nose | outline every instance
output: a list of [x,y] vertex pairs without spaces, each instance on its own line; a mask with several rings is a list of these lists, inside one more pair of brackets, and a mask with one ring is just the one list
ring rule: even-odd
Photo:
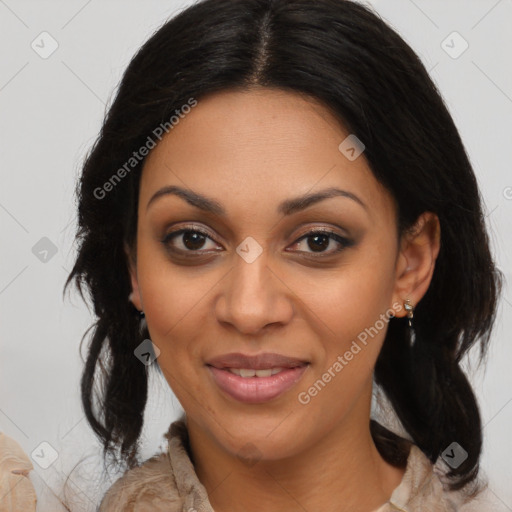
[[237,255],[234,261],[234,266],[222,282],[221,292],[216,302],[216,313],[218,321],[234,328],[241,333],[251,335],[257,335],[267,330],[270,325],[286,325],[291,319],[293,315],[293,294],[276,270],[271,268],[268,263],[267,251],[263,251],[257,259],[250,263]]

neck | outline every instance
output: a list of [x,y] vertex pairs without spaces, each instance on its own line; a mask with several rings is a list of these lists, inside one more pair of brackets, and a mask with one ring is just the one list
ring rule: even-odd
[[252,464],[245,463],[224,450],[213,440],[204,434],[194,422],[188,421],[190,444],[197,476],[208,492],[210,503],[216,512],[254,512],[262,510],[269,512],[316,510],[327,512],[372,512],[388,501],[393,491],[401,481],[406,468],[397,468],[387,463],[380,455],[371,436],[369,423],[370,393],[368,403],[353,409],[351,416],[338,423],[308,449],[285,459],[273,460],[259,460]]

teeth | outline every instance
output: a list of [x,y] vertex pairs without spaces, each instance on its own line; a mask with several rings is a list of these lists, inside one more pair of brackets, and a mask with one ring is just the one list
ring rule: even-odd
[[263,369],[259,370],[249,369],[245,369],[227,368],[230,372],[236,375],[246,378],[255,377],[255,376],[260,377],[269,377],[278,373],[282,371],[285,368],[277,367],[279,368]]
[[259,377],[270,377],[272,374],[272,370],[270,369],[265,369],[261,370],[256,370],[256,376]]

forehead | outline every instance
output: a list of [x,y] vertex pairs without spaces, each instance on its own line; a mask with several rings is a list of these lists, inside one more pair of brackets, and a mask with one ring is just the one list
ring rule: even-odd
[[272,89],[256,89],[249,91],[225,91],[207,96],[181,118],[150,153],[145,161],[140,190],[140,203],[143,207],[158,189],[171,185],[178,185],[215,198],[224,204],[229,215],[239,213],[235,211],[240,205],[270,208],[288,198],[330,187],[342,188],[357,195],[367,204],[371,204],[376,216],[392,207],[392,200],[388,192],[377,182],[368,166],[363,154],[352,162],[339,150],[339,146],[350,134],[343,126],[322,104],[311,98],[295,93]]

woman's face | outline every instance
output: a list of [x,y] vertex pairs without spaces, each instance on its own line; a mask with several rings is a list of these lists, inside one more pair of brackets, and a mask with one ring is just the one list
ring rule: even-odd
[[[222,92],[200,100],[148,155],[141,178],[137,230],[137,264],[131,271],[135,305],[144,310],[152,342],[161,350],[157,363],[187,414],[188,421],[230,454],[241,454],[249,441],[261,458],[276,459],[299,453],[338,429],[346,433],[368,427],[373,368],[386,333],[390,312],[403,317],[403,297],[398,291],[399,259],[395,206],[390,194],[375,180],[363,156],[338,147],[349,135],[321,105],[289,92],[261,89],[248,92]],[[276,353],[295,362],[267,358],[240,361],[222,357],[232,353],[253,356]],[[260,363],[260,369],[284,368],[273,376],[263,371],[254,376],[236,375],[238,369],[254,369]],[[167,186],[183,192],[153,196]]]

